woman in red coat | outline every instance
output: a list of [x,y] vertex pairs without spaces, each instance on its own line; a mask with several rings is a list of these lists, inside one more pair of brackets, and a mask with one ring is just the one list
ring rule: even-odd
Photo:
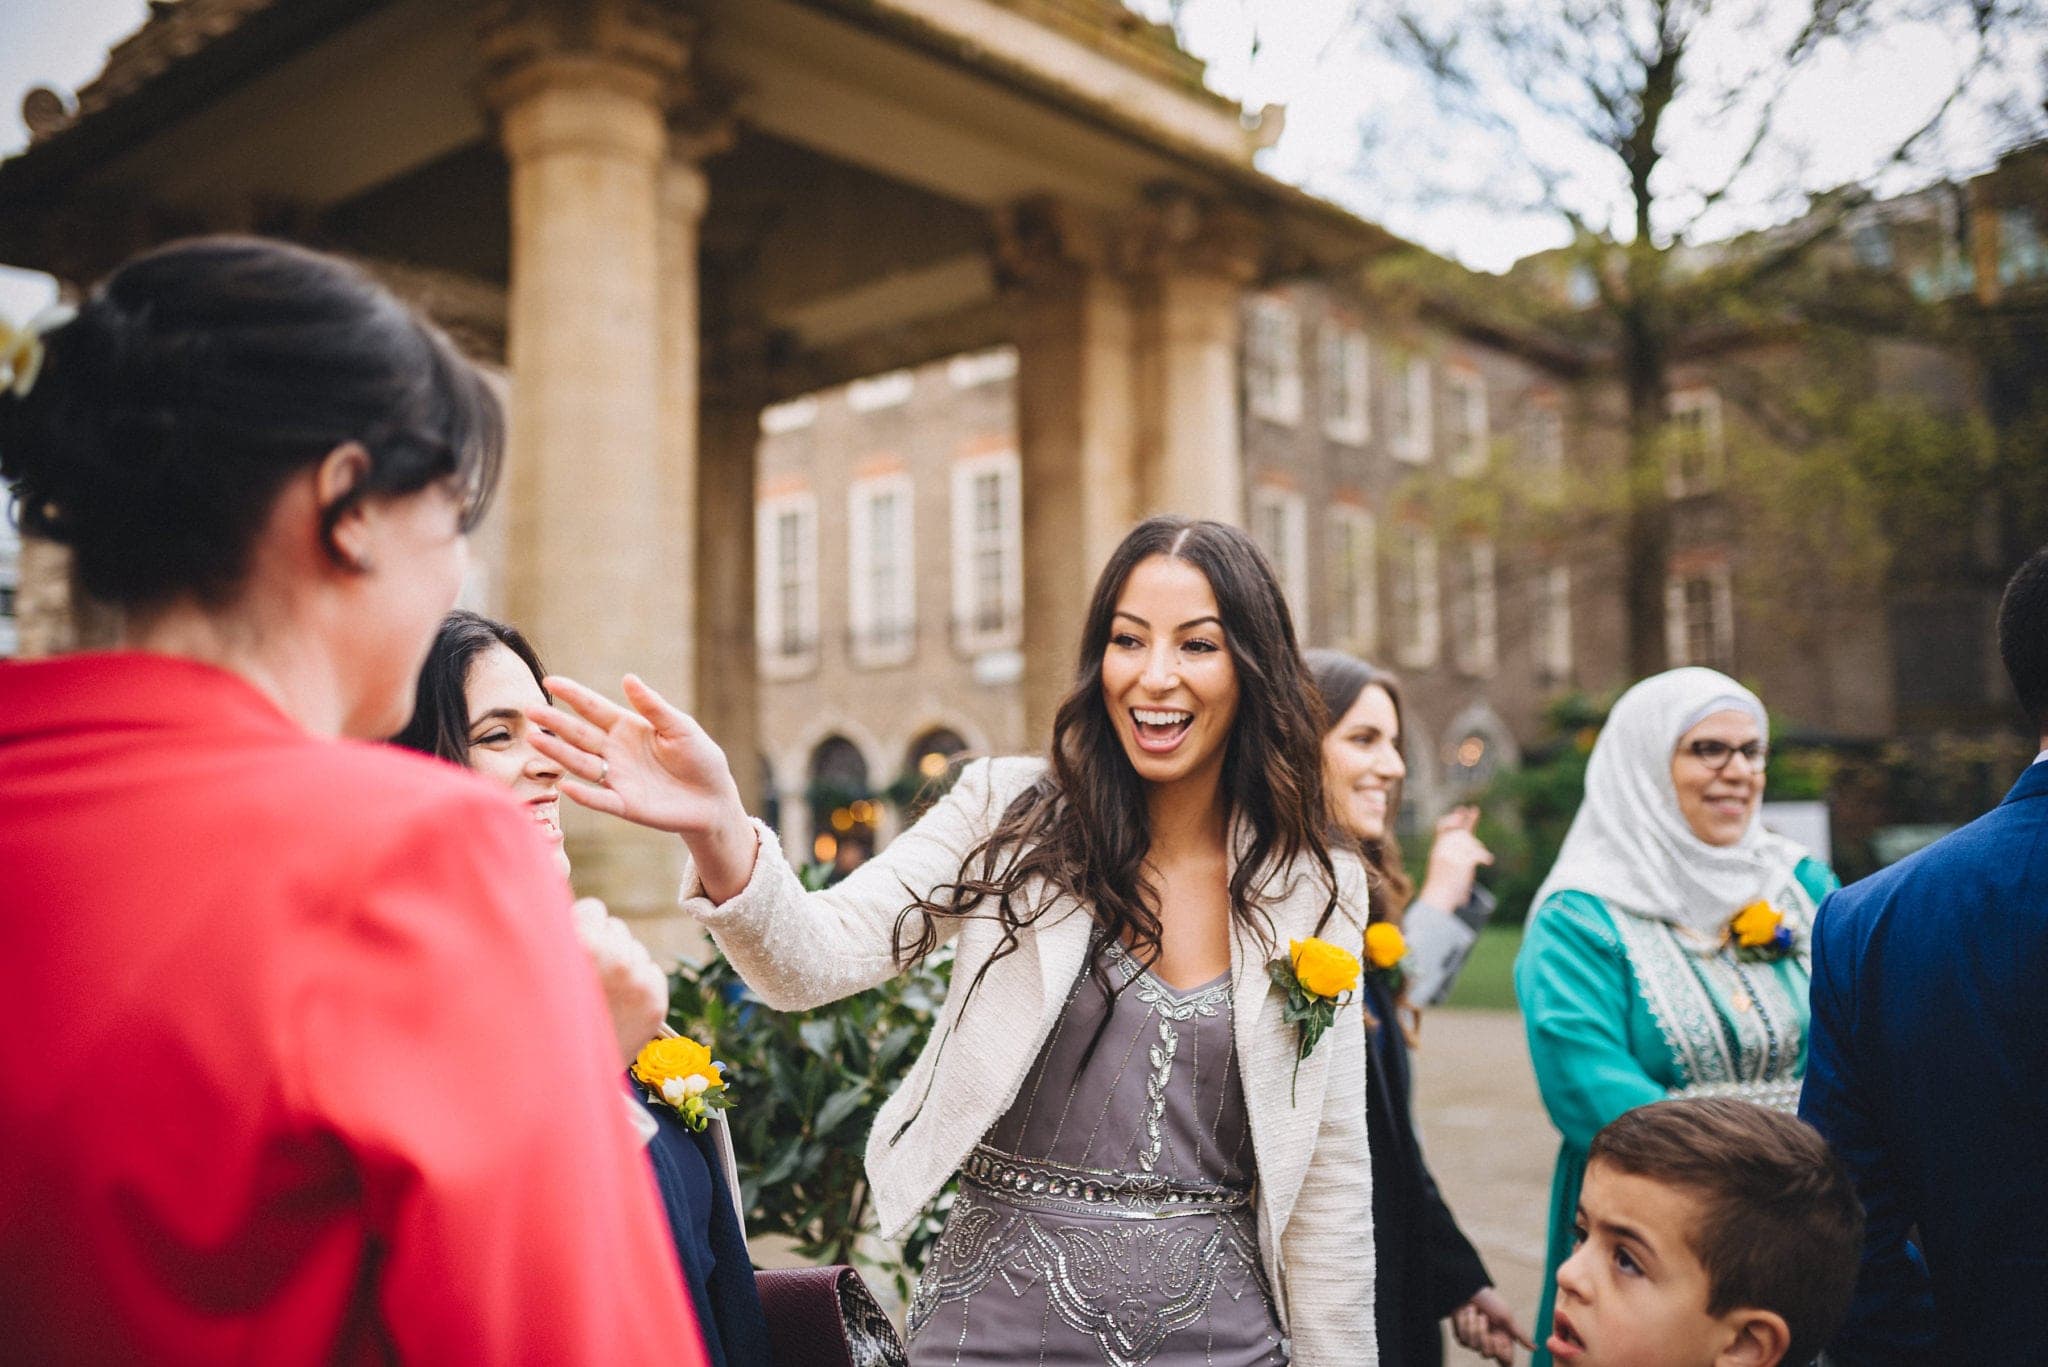
[[67,324],[0,352],[0,465],[29,531],[70,545],[81,587],[123,612],[125,649],[0,668],[0,1052],[0,1340],[10,1361],[165,1362],[701,1363],[697,1340],[646,1168],[618,1099],[616,1047],[571,929],[567,894],[531,819],[502,793],[431,760],[352,740],[387,736],[406,721],[420,660],[464,576],[466,536],[493,484],[500,440],[496,402],[444,339],[356,270],[328,257],[254,239],[205,239],[157,250],[119,269]]

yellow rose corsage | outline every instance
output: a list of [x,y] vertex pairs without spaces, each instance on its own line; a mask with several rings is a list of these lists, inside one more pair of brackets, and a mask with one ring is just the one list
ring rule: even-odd
[[1398,994],[1405,979],[1405,960],[1407,952],[1405,937],[1399,927],[1390,922],[1373,922],[1366,927],[1364,947],[1370,970],[1389,992]]
[[1269,962],[1269,978],[1287,997],[1282,1020],[1298,1027],[1300,1037],[1294,1076],[1298,1082],[1299,1064],[1312,1052],[1324,1032],[1334,1023],[1336,1009],[1350,1001],[1352,992],[1358,984],[1361,967],[1359,960],[1342,947],[1315,937],[1291,940],[1288,955]]
[[653,1039],[641,1049],[630,1070],[634,1078],[645,1088],[651,1100],[671,1107],[691,1130],[702,1132],[711,1114],[729,1108],[732,1104],[722,1073],[723,1065],[714,1062],[708,1047],[683,1035]]
[[1733,942],[1738,958],[1747,961],[1770,962],[1782,959],[1798,948],[1797,936],[1783,914],[1766,900],[1759,900],[1744,907],[1732,916],[1723,937]]

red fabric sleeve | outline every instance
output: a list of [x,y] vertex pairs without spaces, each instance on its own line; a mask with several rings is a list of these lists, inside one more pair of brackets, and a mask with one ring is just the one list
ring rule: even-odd
[[650,1171],[620,1105],[619,1063],[594,976],[572,933],[568,890],[519,812],[483,793],[453,795],[369,857],[348,905],[338,908],[321,962],[308,965],[285,1057],[311,1124],[329,1130],[356,1160],[373,1245],[369,1287],[398,1361],[511,1364],[702,1364],[705,1360]]

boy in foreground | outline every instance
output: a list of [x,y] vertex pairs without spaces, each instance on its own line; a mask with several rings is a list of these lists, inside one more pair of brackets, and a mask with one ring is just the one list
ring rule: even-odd
[[1558,1271],[1554,1331],[1546,1348],[1562,1367],[1806,1367],[1835,1333],[1847,1311],[1857,1272],[1864,1215],[1845,1170],[1816,1132],[1793,1118],[1738,1100],[1713,1098],[1665,1101],[1630,1111],[1601,1130],[1592,1143],[1578,1211],[1578,1248]]

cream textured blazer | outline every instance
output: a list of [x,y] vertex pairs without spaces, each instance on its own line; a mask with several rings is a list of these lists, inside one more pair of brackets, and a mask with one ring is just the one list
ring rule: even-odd
[[[1257,1170],[1257,1213],[1262,1257],[1295,1367],[1373,1367],[1377,1362],[1373,1307],[1375,1268],[1364,1088],[1365,1048],[1361,1007],[1349,1003],[1294,1078],[1297,1028],[1281,1021],[1284,998],[1268,977],[1267,962],[1293,939],[1314,934],[1328,891],[1316,870],[1291,877],[1268,905],[1279,949],[1269,949],[1239,929],[1232,936],[1234,1029]],[[894,1237],[932,1199],[1013,1101],[1082,968],[1093,920],[1077,901],[1045,895],[1046,912],[1022,933],[1020,948],[993,964],[963,1015],[963,996],[1002,938],[992,917],[944,918],[939,928],[957,946],[950,990],[931,1035],[904,1082],[879,1112],[865,1157],[883,1233]],[[1045,767],[1040,759],[1002,759],[969,764],[951,794],[846,880],[824,892],[806,893],[765,825],[754,870],[741,893],[714,907],[692,870],[686,871],[683,910],[703,923],[758,997],[774,1010],[805,1011],[896,977],[891,933],[912,889],[921,894],[958,879],[964,859]],[[1322,936],[1360,954],[1366,903],[1364,866],[1349,854],[1336,854],[1340,902]]]

